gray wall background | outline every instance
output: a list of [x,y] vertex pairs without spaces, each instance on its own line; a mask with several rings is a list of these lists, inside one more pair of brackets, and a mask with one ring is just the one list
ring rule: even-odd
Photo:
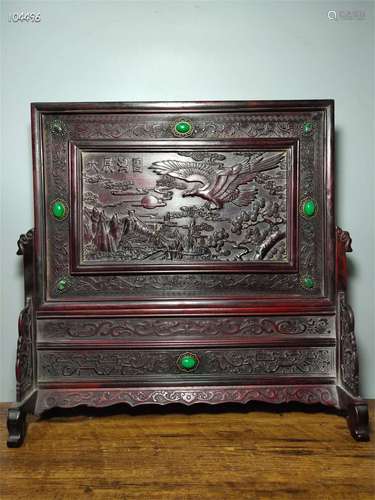
[[[1,37],[1,140],[1,316],[0,401],[15,400],[14,366],[17,337],[17,318],[23,303],[23,281],[21,259],[15,255],[18,235],[33,226],[32,193],[32,174],[29,103],[33,101],[96,101],[157,100],[334,98],[336,102],[337,158],[337,223],[352,234],[354,252],[350,257],[351,286],[350,297],[356,316],[356,329],[360,352],[362,393],[366,397],[375,397],[374,341],[374,136],[374,2],[204,1],[166,1],[144,2],[71,1],[27,2],[2,2]],[[38,24],[8,22],[8,15],[19,11],[40,12],[42,20]],[[327,11],[336,9],[338,21],[327,20]]]

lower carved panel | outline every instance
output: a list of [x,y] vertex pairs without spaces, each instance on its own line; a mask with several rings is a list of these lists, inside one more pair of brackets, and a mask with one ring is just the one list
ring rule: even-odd
[[221,377],[254,376],[333,376],[335,369],[335,347],[317,348],[309,348],[286,348],[264,349],[258,348],[224,349],[197,349],[192,352],[198,360],[197,366],[187,374],[178,366],[178,359],[185,351],[172,349],[164,350],[113,350],[99,351],[95,350],[85,351],[39,351],[38,360],[40,381],[76,379],[118,379],[123,380],[147,376],[175,377],[179,375],[184,377],[215,376]]
[[47,410],[56,407],[69,408],[84,405],[95,407],[105,407],[121,403],[126,403],[132,406],[144,404],[154,404],[163,405],[171,403],[181,403],[185,405],[191,405],[197,403],[215,404],[232,402],[241,403],[246,403],[253,400],[277,404],[291,402],[301,402],[307,404],[314,404],[318,403],[330,406],[338,406],[338,400],[336,386],[332,385],[272,385],[267,386],[238,386],[216,387],[182,387],[140,388],[94,390],[84,389],[56,390],[39,390],[35,413],[38,415]]

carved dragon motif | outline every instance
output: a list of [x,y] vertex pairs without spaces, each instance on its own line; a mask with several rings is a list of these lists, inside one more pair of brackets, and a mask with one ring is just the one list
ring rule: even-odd
[[24,255],[25,249],[26,247],[30,247],[33,243],[34,229],[30,229],[26,234],[21,234],[17,242],[18,249],[17,251],[17,255]]

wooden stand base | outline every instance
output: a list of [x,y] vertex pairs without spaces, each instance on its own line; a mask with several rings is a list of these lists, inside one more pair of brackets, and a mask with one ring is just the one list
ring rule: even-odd
[[11,408],[8,410],[7,425],[9,436],[7,442],[7,446],[10,448],[16,448],[20,447],[23,443],[26,433],[26,413],[20,408]]
[[26,414],[30,413],[39,416],[53,408],[72,408],[83,405],[94,408],[101,408],[120,403],[125,403],[134,406],[149,404],[164,405],[174,403],[180,403],[186,406],[198,403],[212,404],[233,403],[248,403],[252,401],[258,401],[276,404],[295,402],[309,404],[320,404],[340,410],[347,420],[349,429],[354,439],[358,441],[369,441],[368,414],[368,405],[364,400],[356,397],[340,386],[330,385],[320,385],[281,386],[262,386],[186,387],[136,388],[74,389],[55,389],[51,391],[47,389],[42,389],[35,392],[18,407],[9,409],[8,414],[8,429],[9,433],[8,446],[13,448],[21,446],[24,440],[26,432]]

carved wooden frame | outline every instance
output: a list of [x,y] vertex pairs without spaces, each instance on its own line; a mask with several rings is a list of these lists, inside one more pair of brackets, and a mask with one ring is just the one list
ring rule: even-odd
[[[245,103],[188,103],[149,104],[145,103],[109,106],[105,104],[64,106],[43,104],[33,105],[33,129],[35,141],[43,144],[44,153],[37,147],[35,153],[36,178],[35,195],[37,207],[36,215],[41,229],[36,231],[41,255],[50,255],[46,243],[55,245],[54,255],[60,254],[55,269],[49,264],[48,272],[40,268],[41,290],[47,290],[42,306],[49,310],[54,307],[52,302],[71,301],[74,296],[85,301],[93,301],[100,296],[103,301],[112,302],[111,309],[117,308],[118,298],[134,302],[152,290],[154,299],[163,301],[177,293],[189,302],[191,293],[198,287],[203,291],[202,302],[220,308],[224,300],[230,308],[231,297],[237,304],[240,298],[250,308],[252,300],[246,290],[259,288],[257,300],[265,295],[264,305],[297,304],[300,297],[302,309],[314,305],[332,304],[333,276],[330,260],[323,257],[331,252],[329,235],[333,235],[333,196],[324,201],[321,194],[325,191],[332,192],[332,104],[326,101],[299,102],[281,103],[263,102]],[[109,281],[104,272],[101,276],[74,276],[74,267],[64,258],[64,254],[74,256],[73,248],[68,247],[65,227],[70,224],[67,220],[56,226],[45,220],[44,207],[37,202],[43,197],[44,188],[41,181],[51,175],[52,186],[46,188],[63,199],[68,199],[69,187],[64,173],[69,161],[68,142],[96,141],[110,138],[118,143],[126,139],[148,146],[150,140],[176,143],[199,142],[230,140],[248,141],[248,137],[258,141],[271,138],[298,139],[306,172],[300,180],[300,199],[311,196],[312,184],[317,184],[313,189],[318,198],[320,216],[307,220],[301,216],[299,239],[308,241],[299,253],[301,262],[300,275],[288,272],[281,276],[272,273],[250,273],[237,275],[238,267],[232,273],[206,272],[201,277],[198,273],[188,274],[183,272],[145,275],[117,275]],[[194,134],[187,139],[176,139],[170,129],[170,123],[181,114],[182,107],[184,116],[190,116],[194,124]],[[301,284],[307,274],[313,274],[315,281],[314,289],[306,289]],[[61,294],[56,288],[57,281],[62,275],[70,285]],[[307,120],[314,124],[315,131],[304,132],[304,124]],[[310,252],[316,241],[323,241],[323,247],[317,247],[316,258]],[[322,169],[321,175],[315,175],[314,167]],[[81,123],[79,113],[85,113],[85,122]],[[44,237],[45,223],[49,234]],[[45,166],[49,161],[49,168],[45,172]],[[52,281],[46,281],[47,273]],[[317,258],[320,265],[313,264]],[[195,305],[200,297],[196,296]],[[220,304],[215,297],[220,297]]]
[[[69,225],[70,230],[74,232],[74,237],[68,238],[72,242],[70,254],[70,275],[86,274],[90,275],[101,274],[120,274],[157,273],[162,274],[167,272],[180,273],[251,273],[268,271],[270,273],[297,272],[298,256],[297,252],[298,242],[297,208],[299,204],[298,195],[297,166],[299,145],[296,139],[281,139],[260,139],[235,139],[219,141],[201,140],[169,141],[156,141],[142,142],[132,141],[127,144],[123,141],[114,141],[109,145],[104,141],[69,142],[69,149],[71,189],[70,187],[72,214]],[[269,152],[282,149],[286,151],[290,158],[292,172],[287,187],[289,203],[288,212],[288,245],[289,261],[285,263],[266,262],[234,263],[217,262],[165,264],[152,265],[145,263],[139,264],[100,264],[95,262],[91,264],[80,262],[80,249],[79,244],[82,232],[79,214],[81,213],[80,186],[81,152],[105,151],[128,152],[140,150],[144,152],[192,151],[218,151],[222,152],[233,151],[253,151],[260,150]]]

